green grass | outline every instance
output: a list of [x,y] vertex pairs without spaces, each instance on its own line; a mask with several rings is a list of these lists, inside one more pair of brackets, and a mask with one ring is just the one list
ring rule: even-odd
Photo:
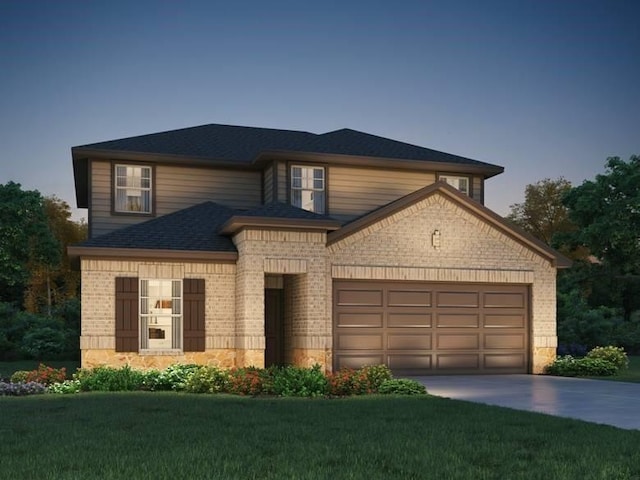
[[100,393],[63,396],[0,397],[0,456],[5,477],[15,479],[122,479],[172,479],[177,478],[218,479],[425,479],[640,479],[640,431],[630,431],[572,420],[433,397],[359,397],[343,399],[280,399],[136,392],[112,394]]
[[80,362],[71,360],[53,360],[49,361],[45,360],[44,361],[30,360],[19,360],[21,361],[0,362],[0,378],[10,378],[15,371],[22,370],[30,371],[38,368],[39,364],[42,363],[50,367],[59,368],[65,367],[69,378],[80,366]]

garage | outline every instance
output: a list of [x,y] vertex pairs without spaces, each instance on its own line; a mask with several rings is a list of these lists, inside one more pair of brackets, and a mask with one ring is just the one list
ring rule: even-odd
[[476,374],[529,373],[529,289],[528,285],[433,283],[390,281],[373,281],[333,280],[333,370],[345,367],[358,368],[364,365],[387,364],[395,374],[413,375],[436,374]]

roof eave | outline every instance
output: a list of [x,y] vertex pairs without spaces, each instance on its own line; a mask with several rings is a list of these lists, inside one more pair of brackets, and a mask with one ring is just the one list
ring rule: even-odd
[[244,228],[281,229],[293,230],[316,231],[333,231],[340,228],[340,223],[334,220],[314,219],[299,219],[272,217],[242,216],[233,216],[226,222],[222,226],[218,233],[225,235],[231,235],[239,231]]
[[445,172],[456,172],[478,174],[482,174],[485,180],[504,172],[504,167],[490,164],[453,163],[423,160],[351,155],[331,153],[323,153],[277,150],[268,150],[260,153],[253,163],[258,166],[273,160],[299,161],[356,166],[400,169],[405,170],[421,170]]
[[227,263],[236,263],[238,256],[238,252],[221,251],[184,250],[131,248],[105,247],[70,246],[67,249],[68,256],[73,261],[83,258],[121,259],[149,259],[191,261],[193,262],[200,261]]

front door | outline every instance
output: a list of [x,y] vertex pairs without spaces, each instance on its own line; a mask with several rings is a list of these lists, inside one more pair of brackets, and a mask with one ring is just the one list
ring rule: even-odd
[[283,326],[284,300],[284,290],[278,289],[265,289],[265,335],[266,339],[265,360],[265,367],[284,364],[284,330]]

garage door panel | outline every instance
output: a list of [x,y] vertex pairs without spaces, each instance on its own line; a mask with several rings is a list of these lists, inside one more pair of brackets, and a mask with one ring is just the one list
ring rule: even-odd
[[432,315],[429,313],[409,313],[393,312],[389,311],[387,319],[387,326],[393,328],[405,327],[410,328],[428,328],[432,326]]
[[525,355],[521,353],[515,353],[511,354],[484,354],[484,365],[486,369],[509,369],[520,370],[525,368]]
[[357,369],[363,367],[363,366],[384,364],[384,357],[382,353],[377,354],[364,354],[360,355],[354,354],[350,354],[338,355],[336,358],[336,370],[343,368],[348,368]]
[[480,346],[480,335],[476,333],[463,334],[461,333],[453,333],[451,334],[437,334],[437,341],[436,348],[439,350],[478,350]]
[[383,294],[382,290],[375,289],[363,290],[349,289],[351,290],[340,290],[338,293],[338,306],[375,306],[380,307],[382,306]]
[[383,327],[383,314],[380,312],[345,312],[337,315],[337,326],[342,328],[357,327],[371,328],[372,327]]
[[525,349],[525,341],[524,334],[518,333],[514,333],[512,334],[485,334],[484,339],[484,343],[485,349]]
[[524,292],[488,292],[483,295],[483,306],[487,308],[523,308],[525,304],[525,296]]
[[387,348],[390,350],[431,350],[432,346],[432,338],[430,334],[425,334],[421,335],[415,334],[399,334],[389,333],[387,336]]
[[516,314],[484,314],[484,326],[488,328],[525,328],[525,313],[518,313]]
[[383,348],[383,336],[381,332],[377,334],[344,334],[339,337],[338,346],[340,349],[351,350],[379,350]]
[[480,364],[479,354],[437,354],[436,359],[438,369],[447,370],[473,370],[478,368]]
[[475,308],[479,307],[479,292],[468,292],[442,291],[437,293],[437,307],[468,307]]
[[464,327],[471,328],[475,328],[479,327],[480,321],[479,315],[475,313],[437,313],[437,327],[442,328],[459,328]]
[[388,356],[388,364],[389,368],[395,371],[405,371],[418,369],[421,370],[427,370],[432,368],[432,355],[430,354],[419,353],[409,354],[400,354],[390,353]]
[[349,367],[354,369],[366,365],[385,363],[396,373],[409,374],[527,373],[529,368],[529,288],[524,285],[432,283],[425,282],[334,280],[333,335],[334,368]]
[[388,306],[391,307],[398,306],[423,307],[427,307],[431,306],[431,291],[417,290],[413,291],[409,290],[388,290]]

